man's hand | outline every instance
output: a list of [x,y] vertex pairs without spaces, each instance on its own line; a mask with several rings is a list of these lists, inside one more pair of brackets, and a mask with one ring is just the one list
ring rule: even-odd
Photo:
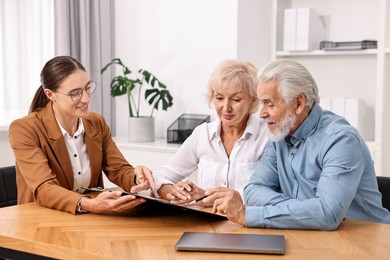
[[228,219],[244,226],[246,225],[246,215],[245,204],[244,206],[240,193],[233,189],[219,187],[219,188],[212,189],[206,192],[207,197],[201,201],[207,203],[214,200],[213,207],[213,213],[217,213],[225,215]]

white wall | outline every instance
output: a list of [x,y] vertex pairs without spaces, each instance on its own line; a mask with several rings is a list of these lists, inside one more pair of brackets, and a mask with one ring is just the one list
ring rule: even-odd
[[8,142],[8,134],[7,127],[0,127],[0,167],[10,166],[15,164],[15,160],[14,157],[12,150]]
[[[165,0],[115,0],[115,39],[116,57],[120,58],[131,69],[145,68],[150,71],[166,84],[174,99],[174,105],[166,111],[159,111],[155,113],[156,125],[156,138],[166,137],[166,130],[173,121],[183,113],[210,114],[214,120],[214,111],[209,108],[204,96],[207,90],[207,84],[209,76],[218,62],[228,58],[246,59],[259,67],[269,60],[269,19],[270,10],[261,8],[267,0]],[[128,114],[126,96],[116,97],[116,136],[127,136],[127,118]]]
[[[271,0],[115,0],[115,40],[116,56],[132,69],[136,70],[142,68],[149,70],[165,83],[173,96],[174,105],[167,111],[155,111],[156,125],[156,138],[165,138],[168,126],[183,113],[210,114],[214,120],[214,111],[208,107],[207,103],[203,96],[206,92],[208,79],[216,64],[222,60],[230,58],[245,59],[260,67],[270,59],[270,28]],[[117,136],[127,136],[127,119],[128,113],[126,96],[116,97],[116,104]],[[14,165],[14,157],[8,142],[6,129],[0,129],[0,166]]]

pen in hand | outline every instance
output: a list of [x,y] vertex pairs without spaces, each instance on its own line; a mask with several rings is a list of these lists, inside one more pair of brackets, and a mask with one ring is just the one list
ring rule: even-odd
[[190,202],[189,205],[192,205],[202,200],[208,196],[205,195],[201,197]]

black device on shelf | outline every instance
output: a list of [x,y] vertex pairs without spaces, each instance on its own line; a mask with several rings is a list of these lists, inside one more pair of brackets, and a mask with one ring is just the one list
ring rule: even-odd
[[375,40],[364,40],[362,41],[355,41],[341,42],[325,41],[321,41],[320,44],[320,50],[330,51],[337,50],[353,50],[372,49],[376,49],[377,47],[377,41]]
[[194,114],[182,114],[179,118],[174,121],[168,128],[167,133],[167,142],[169,143],[173,143],[182,144],[192,133],[195,128],[199,125],[205,122],[210,122],[210,116],[208,115]]

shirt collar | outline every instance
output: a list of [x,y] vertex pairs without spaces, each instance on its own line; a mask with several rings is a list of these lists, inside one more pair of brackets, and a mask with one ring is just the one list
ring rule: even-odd
[[[257,133],[257,129],[259,126],[259,122],[258,124],[259,119],[256,114],[250,114],[247,124],[241,139],[243,138],[247,138],[249,134],[250,135],[254,135]],[[211,141],[212,139],[216,137],[220,137],[221,126],[221,122],[219,118],[218,119],[209,124],[210,134],[211,132],[209,140]]]
[[288,143],[290,142],[294,146],[301,142],[304,142],[312,131],[319,121],[322,113],[322,109],[319,105],[315,105],[307,117],[299,127],[295,133],[291,136],[286,137],[285,141]]
[[[78,124],[78,128],[74,135],[75,136],[77,136],[84,133],[85,129],[84,128],[83,120],[80,118],[79,117]],[[70,136],[64,128],[63,128],[58,119],[56,115],[55,117],[57,122],[59,126],[63,136],[68,137],[73,137],[71,136]]]

